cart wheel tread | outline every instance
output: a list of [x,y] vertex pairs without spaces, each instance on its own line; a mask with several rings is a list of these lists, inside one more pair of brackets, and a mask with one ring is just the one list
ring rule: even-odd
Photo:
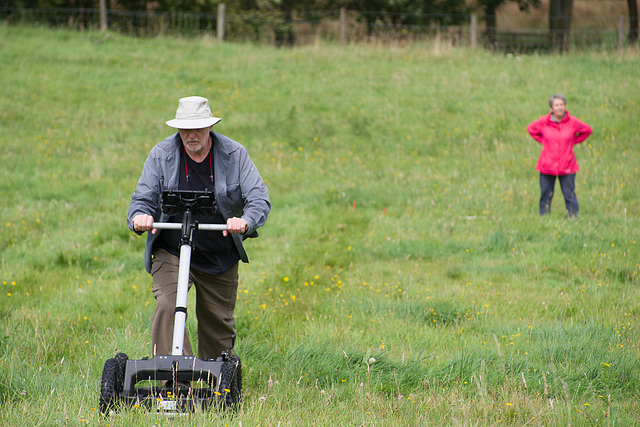
[[100,393],[99,406],[100,413],[107,416],[111,410],[115,408],[117,393],[116,389],[118,381],[120,367],[116,359],[108,359],[105,363],[102,376]]
[[242,385],[241,372],[241,365],[239,357],[236,355],[232,355],[229,361],[224,362],[221,371],[221,381],[219,389],[222,397],[221,402],[223,409],[227,408],[237,410],[242,397],[241,389]]
[[118,353],[114,358],[118,365],[118,375],[116,383],[116,392],[119,393],[123,392],[126,367],[126,363],[129,357],[124,353]]

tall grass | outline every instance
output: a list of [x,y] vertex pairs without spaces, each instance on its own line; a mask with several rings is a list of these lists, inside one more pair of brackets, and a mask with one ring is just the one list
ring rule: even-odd
[[[513,57],[442,46],[383,47],[318,45],[282,50],[201,39],[136,39],[110,33],[82,33],[0,26],[1,75],[0,120],[1,291],[0,296],[0,417],[5,425],[204,425],[213,421],[222,425],[473,425],[638,424],[638,371],[639,199],[638,176],[639,59],[637,52]],[[237,415],[209,413],[174,419],[127,410],[104,421],[96,411],[102,363],[120,350],[137,359],[150,354],[151,281],[142,264],[144,240],[125,229],[126,209],[149,148],[172,132],[163,123],[174,115],[178,97],[195,94],[209,97],[215,114],[224,119],[215,129],[245,144],[270,188],[273,210],[260,238],[247,243],[251,264],[242,265],[236,314],[239,339],[235,348],[243,361],[244,405]],[[526,124],[547,112],[546,101],[554,91],[567,95],[569,112],[592,125],[595,134],[576,150],[581,170],[576,177],[581,217],[569,222],[559,193],[548,216],[537,216],[538,178],[534,168],[540,148],[525,132]],[[195,340],[196,316],[189,316],[188,327]]]

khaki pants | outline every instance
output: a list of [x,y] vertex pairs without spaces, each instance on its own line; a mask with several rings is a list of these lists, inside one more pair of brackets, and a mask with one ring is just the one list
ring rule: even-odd
[[[235,332],[235,321],[233,315],[236,303],[238,280],[238,263],[228,271],[220,275],[211,275],[191,268],[189,290],[194,283],[196,290],[196,314],[198,322],[198,355],[200,359],[214,359],[220,356],[222,351],[229,350],[232,345],[232,336]],[[153,355],[170,355],[172,347],[179,264],[179,258],[164,250],[160,249],[155,251],[152,267],[153,285],[152,291],[157,303],[152,319],[152,347]],[[183,355],[194,355],[185,329],[183,349]]]

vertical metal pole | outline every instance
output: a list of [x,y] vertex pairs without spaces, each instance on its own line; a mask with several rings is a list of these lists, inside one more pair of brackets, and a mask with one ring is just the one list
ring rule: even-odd
[[346,12],[345,8],[341,8],[340,11],[339,32],[340,30],[340,45],[344,46],[346,43]]
[[217,38],[219,42],[223,42],[225,34],[225,9],[226,7],[224,3],[220,3],[218,6],[217,15]]
[[100,27],[102,31],[106,31],[108,28],[107,4],[107,0],[100,0],[99,4],[100,16],[100,20],[101,24]]
[[474,49],[477,47],[477,16],[474,12],[474,14],[471,14],[470,28],[471,34],[470,33],[471,43],[471,48]]
[[188,244],[183,244],[180,251],[178,284],[177,288],[176,305],[173,336],[172,355],[179,356],[183,355],[184,335],[185,331],[188,290],[190,267],[190,262],[192,247]]

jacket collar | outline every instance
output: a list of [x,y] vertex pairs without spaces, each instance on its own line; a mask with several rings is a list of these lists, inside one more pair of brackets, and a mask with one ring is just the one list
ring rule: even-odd
[[567,110],[566,109],[564,117],[562,118],[560,122],[556,121],[551,111],[548,116],[548,121],[554,123],[559,124],[568,121],[570,117],[569,111]]
[[238,149],[237,144],[229,138],[221,134],[211,131],[210,135],[211,135],[213,143],[214,150],[218,156],[222,157],[223,159],[228,160],[231,154]]

